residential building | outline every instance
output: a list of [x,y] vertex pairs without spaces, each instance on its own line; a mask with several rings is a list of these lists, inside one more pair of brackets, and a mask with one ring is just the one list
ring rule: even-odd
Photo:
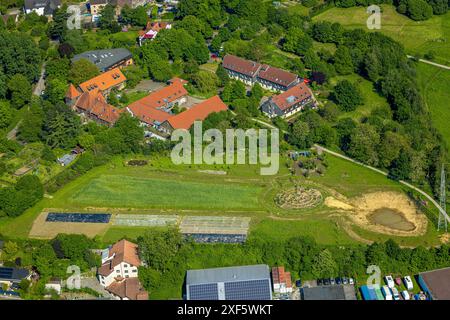
[[56,160],[62,166],[66,166],[73,162],[73,161],[76,157],[76,155],[72,154],[65,154]]
[[34,12],[41,16],[45,15],[46,16],[51,16],[54,14],[55,10],[61,7],[61,0],[25,0],[24,3],[24,10],[25,14],[29,14],[32,12]]
[[124,109],[119,109],[107,103],[107,102],[102,93],[97,90],[82,93],[72,106],[72,109],[78,113],[84,118],[93,120],[100,124],[111,126],[119,119],[121,113],[124,112]]
[[250,266],[243,266],[219,268],[194,270],[187,271],[186,280],[186,300],[272,300],[272,288],[270,276],[270,271],[268,265],[252,265]]
[[439,269],[420,273],[417,278],[418,279],[418,283],[424,292],[428,295],[430,299],[435,300],[450,300],[450,267],[447,268]]
[[138,268],[141,264],[141,262],[138,253],[138,246],[130,241],[123,239],[106,249],[102,251],[102,264],[98,271],[99,281],[102,286],[107,287],[119,277],[122,278],[138,277]]
[[355,289],[353,285],[331,285],[329,286],[305,287],[301,288],[300,292],[302,300],[356,300],[356,296]]
[[16,268],[8,267],[0,267],[0,284],[6,284],[10,286],[15,283],[16,284],[20,283],[23,279],[27,279],[27,280],[31,279],[31,274],[29,270],[25,269]]
[[292,291],[292,287],[291,276],[290,272],[285,272],[285,270],[283,266],[279,266],[281,267],[273,267],[272,270],[272,275],[273,291],[276,293],[291,293]]
[[19,19],[19,14],[5,14],[0,16],[6,26],[10,20],[14,21],[14,22],[16,25]]
[[193,125],[196,120],[203,120],[212,113],[216,112],[225,111],[228,109],[219,96],[215,96],[196,105],[185,111],[173,116],[169,118],[161,124],[161,131],[163,131],[170,134],[173,130],[178,129],[189,129]]
[[45,284],[45,289],[48,290],[54,290],[57,294],[61,294],[62,288],[62,284],[61,279],[57,278],[52,278],[49,282]]
[[167,22],[148,22],[146,27],[145,30],[141,30],[139,33],[139,44],[141,47],[143,43],[147,40],[153,40],[157,35],[160,30],[166,29],[170,29],[172,28],[172,24]]
[[275,91],[285,91],[299,83],[300,80],[296,74],[264,64],[245,59],[232,55],[226,55],[223,59],[222,65],[227,71],[230,77],[243,82],[248,85],[252,85],[258,83],[264,88]]
[[172,107],[184,105],[187,101],[188,93],[184,87],[187,81],[177,78],[171,80],[169,85],[129,105],[127,109],[132,115],[140,120],[142,125],[157,128],[166,120],[173,116]]
[[284,118],[288,117],[304,109],[305,105],[313,100],[313,96],[312,92],[305,83],[301,82],[281,94],[270,97],[270,98],[261,104],[261,109],[268,117],[272,118],[278,116]]
[[125,300],[148,300],[148,293],[142,286],[138,278],[134,277],[135,278],[123,278],[112,283],[106,288],[108,292],[112,294],[116,299]]
[[120,70],[119,68],[114,68],[80,84],[79,87],[82,92],[88,92],[97,90],[101,92],[105,97],[108,96],[112,89],[120,90],[124,88],[126,82],[126,78]]
[[102,72],[108,71],[115,68],[120,68],[128,66],[133,64],[133,60],[131,52],[129,50],[122,48],[116,49],[109,49],[88,51],[74,56],[71,60],[73,62],[77,61],[81,59],[86,59],[88,60],[98,67],[98,69]]
[[88,6],[89,9],[92,16],[92,21],[96,21],[101,14],[100,15],[101,12],[104,8],[110,1],[111,0],[90,0]]

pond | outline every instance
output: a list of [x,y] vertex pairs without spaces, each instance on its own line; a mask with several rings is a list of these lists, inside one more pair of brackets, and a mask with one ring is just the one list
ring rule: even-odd
[[381,208],[376,210],[370,215],[369,220],[374,223],[382,225],[390,228],[399,230],[404,231],[411,231],[415,229],[415,225],[406,219],[403,214],[399,211],[393,209],[387,208]]

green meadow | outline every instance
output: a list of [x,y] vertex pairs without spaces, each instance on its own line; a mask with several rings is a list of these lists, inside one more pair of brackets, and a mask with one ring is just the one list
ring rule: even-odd
[[[379,5],[382,9],[381,18],[381,30],[371,30],[374,32],[381,32],[403,44],[408,54],[414,55],[418,54],[423,55],[431,51],[434,51],[436,63],[450,64],[450,12],[439,16],[434,16],[430,19],[425,21],[414,21],[405,16],[396,12],[395,7],[388,5]],[[348,28],[361,28],[368,30],[366,26],[366,22],[369,16],[366,12],[366,7],[353,7],[349,8],[332,8],[314,17],[313,21],[324,21],[337,22]]]

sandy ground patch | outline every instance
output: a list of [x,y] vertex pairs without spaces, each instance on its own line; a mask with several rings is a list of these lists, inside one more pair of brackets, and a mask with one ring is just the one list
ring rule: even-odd
[[307,188],[296,186],[296,187],[280,192],[275,198],[275,203],[280,207],[284,209],[296,209],[309,208],[317,206],[322,200],[322,195],[320,191],[316,189],[311,188]]
[[[426,234],[428,220],[424,214],[419,211],[413,202],[405,194],[397,192],[375,192],[373,193],[368,193],[356,198],[345,200],[338,200],[333,197],[328,197],[325,201],[325,205],[336,208],[348,213],[347,216],[358,225],[370,231],[399,236],[416,236]],[[402,216],[401,218],[413,225],[412,229],[407,231],[394,228],[390,226],[372,222],[371,215],[379,209],[389,209],[400,213]]]
[[110,225],[106,223],[84,223],[62,222],[47,222],[46,220],[48,212],[43,212],[34,220],[29,236],[32,238],[38,238],[49,239],[54,238],[57,234],[61,233],[74,234],[84,234],[89,237],[93,237],[97,235],[102,234],[108,229]]

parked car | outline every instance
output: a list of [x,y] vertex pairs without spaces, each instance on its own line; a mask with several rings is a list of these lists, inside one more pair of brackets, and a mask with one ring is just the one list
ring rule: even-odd
[[385,282],[389,288],[394,288],[395,286],[395,284],[392,276],[390,275],[386,276],[385,275],[384,281],[385,279]]
[[322,286],[324,284],[322,279],[317,279],[316,282],[317,282],[317,286]]
[[331,284],[329,279],[323,279],[323,284],[326,285],[330,285]]
[[337,285],[340,285],[342,283],[342,279],[339,277],[338,276],[335,280]]
[[345,285],[347,285],[349,282],[348,278],[344,277],[342,279],[342,283]]
[[335,279],[334,278],[330,278],[329,280],[331,285],[335,285]]
[[301,280],[296,280],[295,285],[296,283],[296,287],[301,287],[302,285],[302,284]]
[[402,278],[399,277],[395,278],[395,281],[396,285],[400,286],[402,283],[401,279]]
[[406,276],[403,278],[405,286],[407,289],[408,290],[413,290],[413,283],[410,276]]
[[355,283],[353,278],[349,278],[349,284],[352,285]]
[[404,300],[410,300],[410,296],[407,290],[403,290],[401,293],[402,296]]
[[387,285],[385,285],[381,287],[381,290],[385,298],[385,300],[393,300],[393,297],[391,291]]
[[394,288],[391,288],[394,300],[400,300],[400,296],[398,291],[397,288],[393,287]]

